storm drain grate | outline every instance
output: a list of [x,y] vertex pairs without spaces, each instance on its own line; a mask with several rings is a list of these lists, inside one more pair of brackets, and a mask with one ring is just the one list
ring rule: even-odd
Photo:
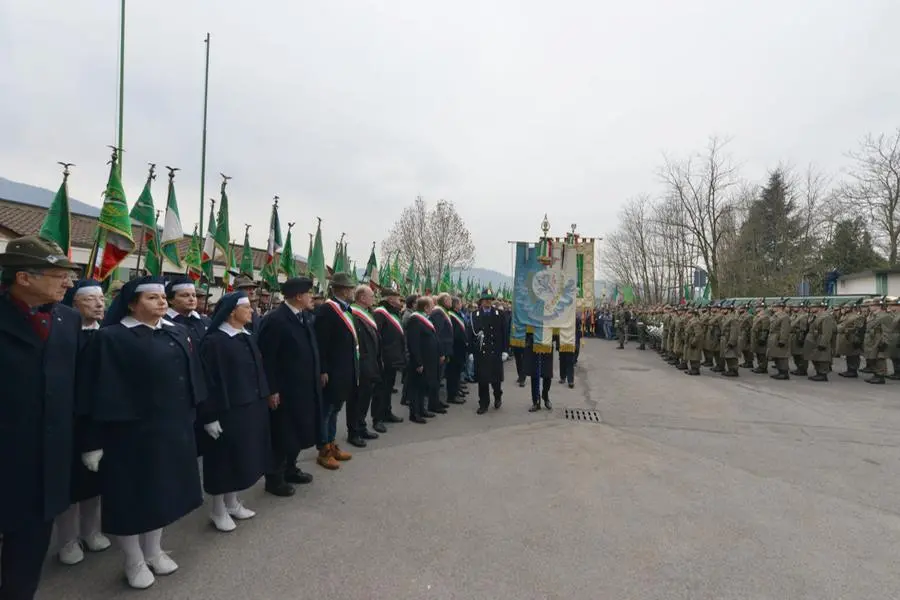
[[569,408],[564,409],[564,417],[566,420],[593,423],[602,423],[601,414],[596,410],[591,409]]

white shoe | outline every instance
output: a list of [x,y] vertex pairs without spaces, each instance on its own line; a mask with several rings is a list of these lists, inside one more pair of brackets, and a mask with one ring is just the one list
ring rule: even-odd
[[126,565],[125,570],[125,575],[129,586],[135,589],[148,589],[155,581],[154,575],[148,567],[147,563],[142,562],[135,565]]
[[218,531],[225,532],[230,532],[236,529],[236,525],[231,516],[227,513],[222,515],[210,514],[210,520]]
[[84,554],[79,542],[78,540],[67,542],[60,550],[58,556],[60,562],[66,565],[74,565],[84,561]]
[[166,552],[161,552],[158,556],[146,559],[148,565],[154,574],[162,576],[171,574],[178,569],[178,565],[168,556]]
[[226,508],[229,515],[235,519],[241,520],[245,520],[250,519],[256,516],[256,513],[242,505],[239,501],[235,507]]
[[109,548],[111,544],[110,540],[106,536],[99,532],[92,533],[83,540],[87,549],[92,552],[100,552]]

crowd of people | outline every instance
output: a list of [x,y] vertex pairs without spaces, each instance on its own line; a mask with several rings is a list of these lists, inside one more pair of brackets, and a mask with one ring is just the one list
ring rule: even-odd
[[641,309],[635,312],[638,329],[670,364],[690,375],[699,376],[701,366],[727,377],[738,377],[740,367],[757,374],[770,374],[774,380],[788,380],[792,376],[802,376],[816,382],[828,382],[835,358],[845,357],[845,369],[837,374],[845,378],[858,378],[861,372],[870,375],[865,381],[871,384],[884,384],[886,379],[900,380],[900,298],[889,296],[871,298],[831,299],[826,302],[816,302],[779,300],[768,304],[763,299],[739,303],[729,301],[715,302],[705,306],[659,306]]
[[314,478],[296,464],[301,450],[315,447],[317,465],[334,472],[353,456],[337,443],[339,414],[344,411],[348,445],[364,447],[404,419],[395,413],[393,396],[402,381],[401,404],[408,406],[408,421],[421,425],[467,400],[467,382],[477,383],[479,416],[502,407],[504,362],[508,357],[510,310],[485,290],[474,307],[449,294],[401,297],[395,290],[381,289],[378,303],[372,287],[355,285],[345,272],[332,275],[327,297],[315,295],[312,279],[294,277],[281,284],[280,297],[266,311],[260,310],[256,284],[246,276],[205,315],[198,308],[198,290],[190,278],[138,277],[105,292],[97,280],[75,280],[76,267],[57,245],[33,235],[10,241],[0,256],[0,373],[7,387],[6,401],[0,404],[0,479],[5,487],[0,499],[0,600],[33,599],[55,523],[61,563],[73,566],[114,545],[122,552],[126,582],[142,590],[179,567],[161,547],[162,529],[203,505],[206,492],[211,526],[229,533],[257,514],[243,503],[239,494],[264,478],[267,493],[286,498]]

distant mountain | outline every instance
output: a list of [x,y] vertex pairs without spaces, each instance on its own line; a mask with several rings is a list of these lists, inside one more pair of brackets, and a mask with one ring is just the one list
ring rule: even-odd
[[[46,189],[13,181],[0,177],[0,199],[27,204],[35,206],[49,207],[57,192]],[[99,217],[100,209],[96,207],[74,199],[70,197],[70,212],[91,217]]]

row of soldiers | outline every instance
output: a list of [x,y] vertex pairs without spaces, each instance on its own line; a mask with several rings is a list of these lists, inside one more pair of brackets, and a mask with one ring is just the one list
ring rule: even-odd
[[[699,375],[701,365],[727,377],[739,377],[739,366],[761,374],[768,373],[770,361],[776,370],[770,377],[777,380],[788,380],[790,375],[807,376],[811,381],[826,382],[832,369],[833,358],[845,357],[846,369],[838,374],[847,378],[857,378],[861,372],[872,374],[866,381],[875,384],[884,384],[886,379],[900,379],[900,297],[883,296],[831,306],[828,302],[791,304],[784,300],[767,305],[764,300],[739,304],[728,302],[714,303],[704,307],[690,306],[659,306],[636,312],[635,318],[652,332],[651,343],[669,363],[691,375]],[[891,360],[892,373],[888,374],[887,362]],[[794,371],[789,370],[793,359]]]

